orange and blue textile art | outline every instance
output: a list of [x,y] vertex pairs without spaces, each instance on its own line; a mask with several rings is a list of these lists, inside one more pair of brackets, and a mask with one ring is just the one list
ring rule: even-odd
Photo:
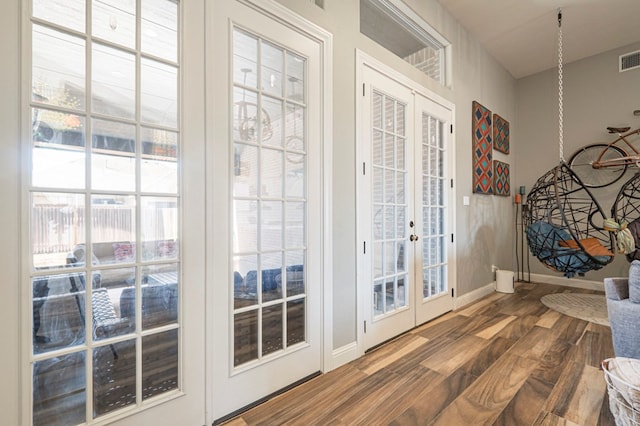
[[504,196],[510,196],[510,168],[509,164],[494,159],[494,191],[495,195]]
[[488,194],[493,194],[493,174],[492,151],[492,112],[476,101],[473,101],[472,108],[472,143],[473,155],[472,159],[473,175],[473,193]]
[[505,154],[509,154],[510,149],[509,130],[509,122],[497,114],[493,113],[493,148],[496,150]]

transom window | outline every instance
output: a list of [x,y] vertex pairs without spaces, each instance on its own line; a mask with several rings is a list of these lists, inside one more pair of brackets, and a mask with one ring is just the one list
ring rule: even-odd
[[34,425],[93,423],[95,419],[126,407],[139,407],[179,389],[180,200],[179,195],[179,4],[177,0],[31,0],[31,137],[25,142],[31,163],[27,194],[30,212],[28,237],[30,288],[32,408]]
[[448,85],[446,63],[450,43],[400,0],[360,0],[360,32],[392,52],[430,77],[444,85]]

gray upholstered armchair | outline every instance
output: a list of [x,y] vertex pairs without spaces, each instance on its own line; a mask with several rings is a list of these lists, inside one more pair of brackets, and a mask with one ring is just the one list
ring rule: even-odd
[[615,356],[640,359],[640,261],[634,260],[630,267],[629,278],[604,278],[604,284],[607,302],[608,315],[612,333]]

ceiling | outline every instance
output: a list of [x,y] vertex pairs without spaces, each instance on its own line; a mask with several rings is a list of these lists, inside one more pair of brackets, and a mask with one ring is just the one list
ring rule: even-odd
[[558,33],[557,14],[558,8],[562,7],[563,62],[567,63],[640,41],[640,0],[438,0],[484,47],[498,61],[517,79],[557,66],[557,43]]

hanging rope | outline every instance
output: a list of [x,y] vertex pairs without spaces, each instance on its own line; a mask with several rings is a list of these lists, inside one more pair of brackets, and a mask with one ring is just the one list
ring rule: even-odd
[[616,222],[615,219],[604,219],[604,227],[605,231],[611,232],[615,232],[616,240],[616,246],[619,253],[627,254],[631,253],[635,251],[635,240],[631,232],[627,227],[627,223],[623,221],[620,223]]
[[565,161],[563,151],[563,60],[562,37],[562,10],[558,8],[558,103],[559,119],[558,123],[559,125],[559,155],[561,163]]

